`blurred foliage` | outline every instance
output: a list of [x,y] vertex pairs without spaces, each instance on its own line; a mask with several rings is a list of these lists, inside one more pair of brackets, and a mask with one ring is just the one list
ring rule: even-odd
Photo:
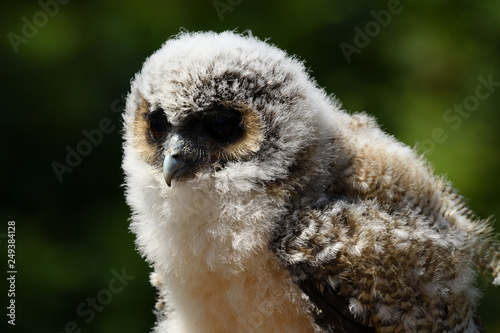
[[[2,40],[0,45],[3,115],[1,158],[4,189],[1,212],[3,234],[8,220],[17,221],[16,332],[62,332],[80,329],[84,332],[147,332],[153,325],[154,293],[148,282],[149,267],[134,249],[134,237],[128,230],[129,211],[123,196],[121,162],[121,128],[120,111],[132,77],[139,70],[144,59],[181,28],[189,30],[248,30],[305,60],[318,84],[337,96],[349,111],[366,111],[376,116],[385,130],[409,145],[432,140],[436,146],[427,154],[438,173],[446,175],[469,201],[471,207],[481,216],[500,215],[500,153],[500,91],[499,86],[456,126],[442,118],[446,111],[475,93],[480,77],[500,82],[500,4],[497,0],[469,1],[375,1],[363,3],[325,0],[229,1],[86,1],[5,1],[0,4]],[[105,117],[113,128],[94,144],[80,162],[59,180],[51,165],[55,161],[65,164],[68,148],[75,149],[86,138],[82,131],[96,129]],[[500,332],[500,290],[479,282],[484,296],[478,310],[490,332]],[[105,298],[114,271],[122,271],[136,278],[109,299]],[[357,30],[372,34],[348,61],[340,46],[342,42],[356,47]],[[395,3],[399,11],[378,24],[374,17]],[[441,128],[440,142],[436,143],[432,136],[436,128]],[[107,305],[93,307],[89,302],[96,297]],[[217,12],[214,3],[225,4],[225,12]],[[19,44],[13,43],[13,33],[24,40]],[[80,314],[93,308],[95,317]],[[5,239],[1,239],[2,253],[6,248]],[[34,25],[30,31],[27,21]]]

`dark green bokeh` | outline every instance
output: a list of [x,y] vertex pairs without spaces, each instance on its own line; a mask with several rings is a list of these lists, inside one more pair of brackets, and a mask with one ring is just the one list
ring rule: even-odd
[[[131,79],[146,57],[182,27],[188,30],[247,30],[304,59],[320,85],[340,99],[347,110],[369,112],[379,119],[384,129],[410,146],[422,141],[438,173],[445,174],[468,200],[480,217],[500,216],[500,156],[498,146],[500,142],[500,87],[458,119],[446,122],[443,117],[449,109],[475,95],[480,76],[500,83],[500,4],[497,0],[469,1],[402,1],[386,22],[376,23],[375,16],[396,1],[381,1],[359,4],[327,0],[258,1],[222,0],[228,10],[218,14],[213,1],[118,1],[68,2],[54,7],[55,0],[37,2],[3,2],[0,6],[2,41],[0,45],[2,90],[2,172],[4,187],[1,214],[3,223],[0,233],[6,233],[8,220],[16,221],[17,244],[16,325],[8,330],[19,332],[62,332],[80,329],[84,332],[147,332],[153,325],[154,292],[148,282],[149,267],[134,249],[134,236],[127,231],[129,212],[123,197],[121,162],[121,129],[120,110]],[[108,118],[107,131],[82,160],[59,180],[51,165],[55,161],[65,164],[68,147],[76,149],[86,138],[83,132],[98,128],[103,120]],[[490,332],[500,332],[500,291],[480,281],[483,297],[478,310]],[[369,40],[357,40],[359,52],[351,54],[349,63],[340,48],[342,42],[355,46],[356,29],[370,33]],[[121,289],[119,283],[109,286],[114,278],[113,271],[121,272],[124,267],[126,274],[136,277]],[[29,36],[21,45],[12,45],[13,34],[23,37],[23,28]],[[88,299],[98,297],[105,305],[92,307]],[[35,31],[25,28],[26,21],[39,24]],[[6,253],[6,238],[0,238],[2,252]],[[45,3],[52,16],[44,14],[41,3]],[[2,278],[2,294],[7,290],[6,279]]]

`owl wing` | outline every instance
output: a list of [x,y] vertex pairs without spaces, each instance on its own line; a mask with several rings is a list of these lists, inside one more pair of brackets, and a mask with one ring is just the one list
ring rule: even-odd
[[277,230],[272,245],[274,252],[290,272],[292,279],[309,299],[308,303],[319,327],[328,332],[376,332],[433,331],[459,331],[472,326],[479,332],[481,325],[477,319],[473,298],[474,271],[470,264],[473,260],[472,244],[466,243],[471,238],[464,231],[456,230],[443,231],[435,228],[428,217],[410,212],[392,212],[384,209],[373,200],[349,201],[338,200],[331,203],[302,207],[290,215]]
[[[292,279],[300,288],[306,296],[317,326],[326,332],[341,332],[345,333],[364,332],[375,332],[375,328],[366,320],[355,316],[349,309],[348,298],[339,294],[334,281],[338,273],[342,272],[346,266],[335,261],[335,255],[340,244],[336,240],[336,228],[330,223],[324,223],[325,217],[333,218],[323,210],[319,210],[312,207],[304,208],[305,213],[300,214],[296,213],[283,220],[283,224],[279,229],[275,236],[272,247],[276,254],[287,267],[291,273]],[[330,250],[330,256],[325,252]]]
[[305,267],[303,278],[297,281],[298,285],[308,298],[314,304],[316,308],[314,312],[316,324],[327,332],[358,333],[363,333],[376,332],[374,327],[362,324],[353,315],[348,309],[349,305],[347,299],[339,295],[328,283],[327,279],[322,278],[319,274],[319,269],[311,267]]

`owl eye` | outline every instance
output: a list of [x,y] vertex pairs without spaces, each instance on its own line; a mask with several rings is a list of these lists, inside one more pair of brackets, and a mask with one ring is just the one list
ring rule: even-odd
[[159,140],[163,138],[166,134],[170,126],[170,125],[162,109],[158,109],[148,114],[149,128],[151,136],[155,140]]
[[219,141],[228,140],[235,137],[237,135],[242,131],[241,124],[241,116],[239,112],[235,111],[226,111],[222,112],[218,112],[207,119],[204,123],[204,127],[210,136]]

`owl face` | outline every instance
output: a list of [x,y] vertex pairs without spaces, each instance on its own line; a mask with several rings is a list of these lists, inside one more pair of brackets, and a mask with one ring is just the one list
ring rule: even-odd
[[189,35],[170,40],[146,61],[142,70],[134,79],[128,100],[125,121],[128,132],[133,133],[128,138],[140,158],[160,173],[168,186],[193,181],[201,177],[238,180],[245,187],[263,185],[286,177],[299,161],[298,157],[317,143],[329,118],[321,111],[332,107],[326,104],[323,94],[307,75],[302,63],[287,56],[280,50],[252,37],[243,38],[230,32],[220,34],[202,33]]
[[246,160],[259,150],[262,136],[261,122],[254,111],[244,107],[235,106],[224,104],[215,104],[200,112],[193,113],[188,115],[175,125],[170,122],[166,112],[160,106],[152,111],[146,109],[142,114],[142,133],[143,143],[149,154],[144,156],[148,162],[162,169],[166,185],[171,186],[172,180],[181,181],[195,178],[198,173],[212,173],[222,169],[229,163]]

